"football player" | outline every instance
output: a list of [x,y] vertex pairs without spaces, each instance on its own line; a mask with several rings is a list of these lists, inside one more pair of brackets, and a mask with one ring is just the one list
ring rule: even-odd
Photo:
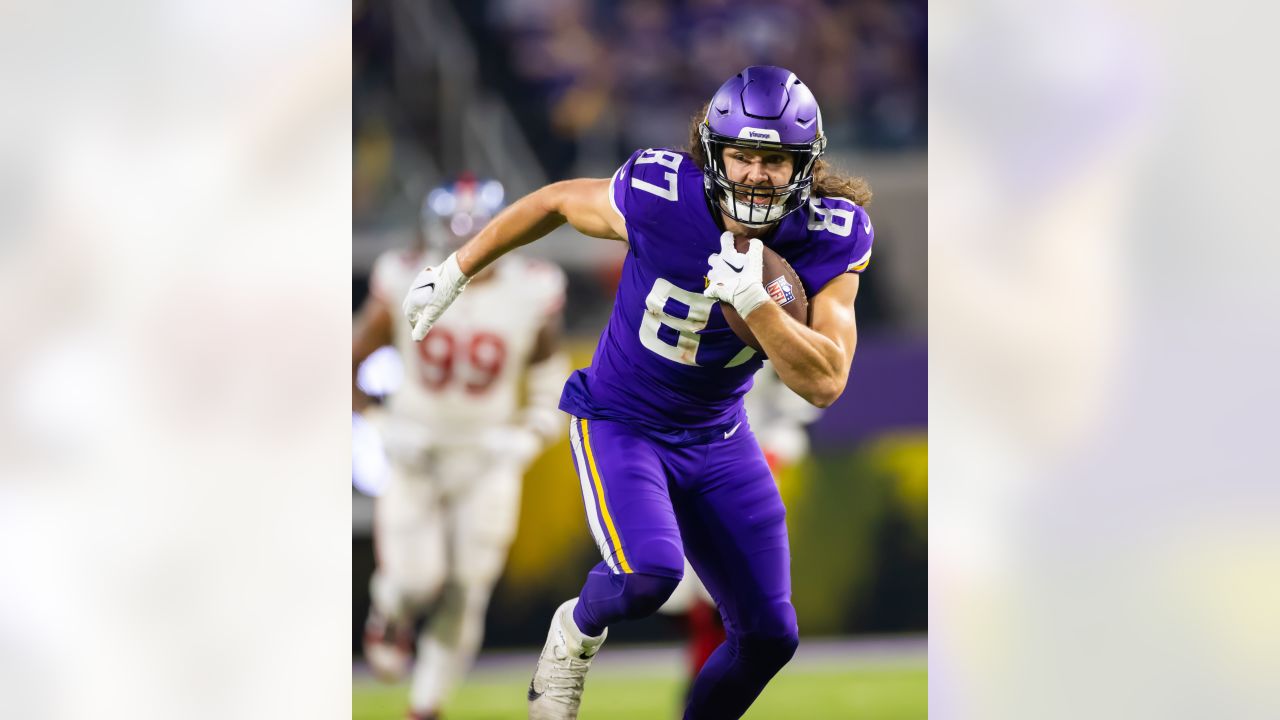
[[[653,148],[635,152],[610,179],[572,179],[549,185],[517,201],[443,263],[425,268],[409,285],[403,308],[416,337],[425,337],[474,276],[508,251],[540,238],[565,221],[588,236],[624,241],[629,245],[613,311],[590,367],[571,374],[559,406],[571,414],[570,437],[590,529],[604,560],[590,572],[577,598],[566,601],[553,615],[547,641],[528,689],[530,718],[576,718],[587,671],[611,624],[653,614],[682,578],[685,555],[718,604],[728,635],[693,683],[684,715],[688,718],[738,718],[798,647],[798,632],[791,594],[785,509],[763,454],[743,411],[743,397],[763,359],[727,326],[720,305],[731,306],[745,320],[787,386],[816,407],[830,406],[845,388],[856,344],[854,300],[872,252],[873,230],[864,207],[871,197],[866,182],[834,173],[821,159],[826,143],[818,102],[795,74],[778,67],[752,66],[725,82],[695,122],[690,153]],[[811,325],[795,322],[769,298],[762,275],[762,249],[765,244],[791,263],[811,300]],[[751,238],[744,253],[735,248],[734,235]]]
[[[424,201],[417,247],[383,254],[374,264],[369,295],[353,323],[353,374],[366,357],[384,345],[394,345],[403,359],[406,379],[381,410],[356,390],[355,404],[379,431],[390,462],[390,479],[375,505],[376,571],[371,583],[372,607],[365,631],[365,655],[374,673],[386,680],[400,679],[408,670],[414,623],[429,606],[433,610],[417,639],[417,659],[413,669],[410,717],[419,720],[434,718],[473,661],[481,643],[485,610],[516,530],[522,473],[544,446],[563,435],[565,415],[556,408],[560,390],[569,371],[568,359],[558,348],[565,289],[564,272],[547,262],[511,256],[474,273],[470,291],[426,339],[411,337],[411,328],[392,320],[394,303],[423,264],[441,259],[482,228],[502,205],[503,188],[498,182],[464,178],[431,192]],[[518,402],[521,381],[526,387],[526,402]]]

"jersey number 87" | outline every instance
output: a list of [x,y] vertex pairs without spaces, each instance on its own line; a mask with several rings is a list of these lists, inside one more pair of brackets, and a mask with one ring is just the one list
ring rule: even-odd
[[[646,310],[639,329],[640,342],[649,350],[667,359],[686,365],[699,366],[696,357],[701,339],[700,332],[706,328],[715,300],[698,293],[685,290],[676,286],[666,279],[658,278],[646,299]],[[746,347],[734,357],[724,367],[735,367],[745,362],[755,354],[754,348]],[[688,308],[687,314],[683,317],[670,314],[666,308],[671,300]],[[675,332],[675,345],[663,340],[659,335],[659,330],[664,326]]]

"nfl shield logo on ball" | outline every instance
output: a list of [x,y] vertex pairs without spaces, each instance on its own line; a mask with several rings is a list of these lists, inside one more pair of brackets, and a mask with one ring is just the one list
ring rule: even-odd
[[779,305],[786,305],[795,299],[793,286],[782,277],[778,277],[767,284],[766,289],[771,298]]

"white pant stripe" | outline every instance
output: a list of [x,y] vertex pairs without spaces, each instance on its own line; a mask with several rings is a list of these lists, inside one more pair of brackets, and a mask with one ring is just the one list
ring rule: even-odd
[[598,519],[598,510],[592,485],[591,476],[585,458],[579,428],[579,419],[571,416],[570,429],[570,438],[582,490],[584,505],[592,534],[603,558],[613,573],[621,572],[615,563],[609,544]]

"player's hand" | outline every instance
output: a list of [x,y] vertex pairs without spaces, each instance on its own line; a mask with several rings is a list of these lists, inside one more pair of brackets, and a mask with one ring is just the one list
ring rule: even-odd
[[469,280],[460,269],[454,252],[440,265],[423,269],[415,278],[402,305],[402,309],[412,327],[412,337],[415,342],[421,341],[440,316],[464,289]]
[[744,254],[736,249],[733,233],[725,232],[720,237],[721,251],[708,256],[709,270],[707,274],[708,285],[703,294],[708,297],[729,303],[741,317],[746,318],[749,313],[771,299],[762,284],[763,246],[759,239],[751,239],[747,250]]

